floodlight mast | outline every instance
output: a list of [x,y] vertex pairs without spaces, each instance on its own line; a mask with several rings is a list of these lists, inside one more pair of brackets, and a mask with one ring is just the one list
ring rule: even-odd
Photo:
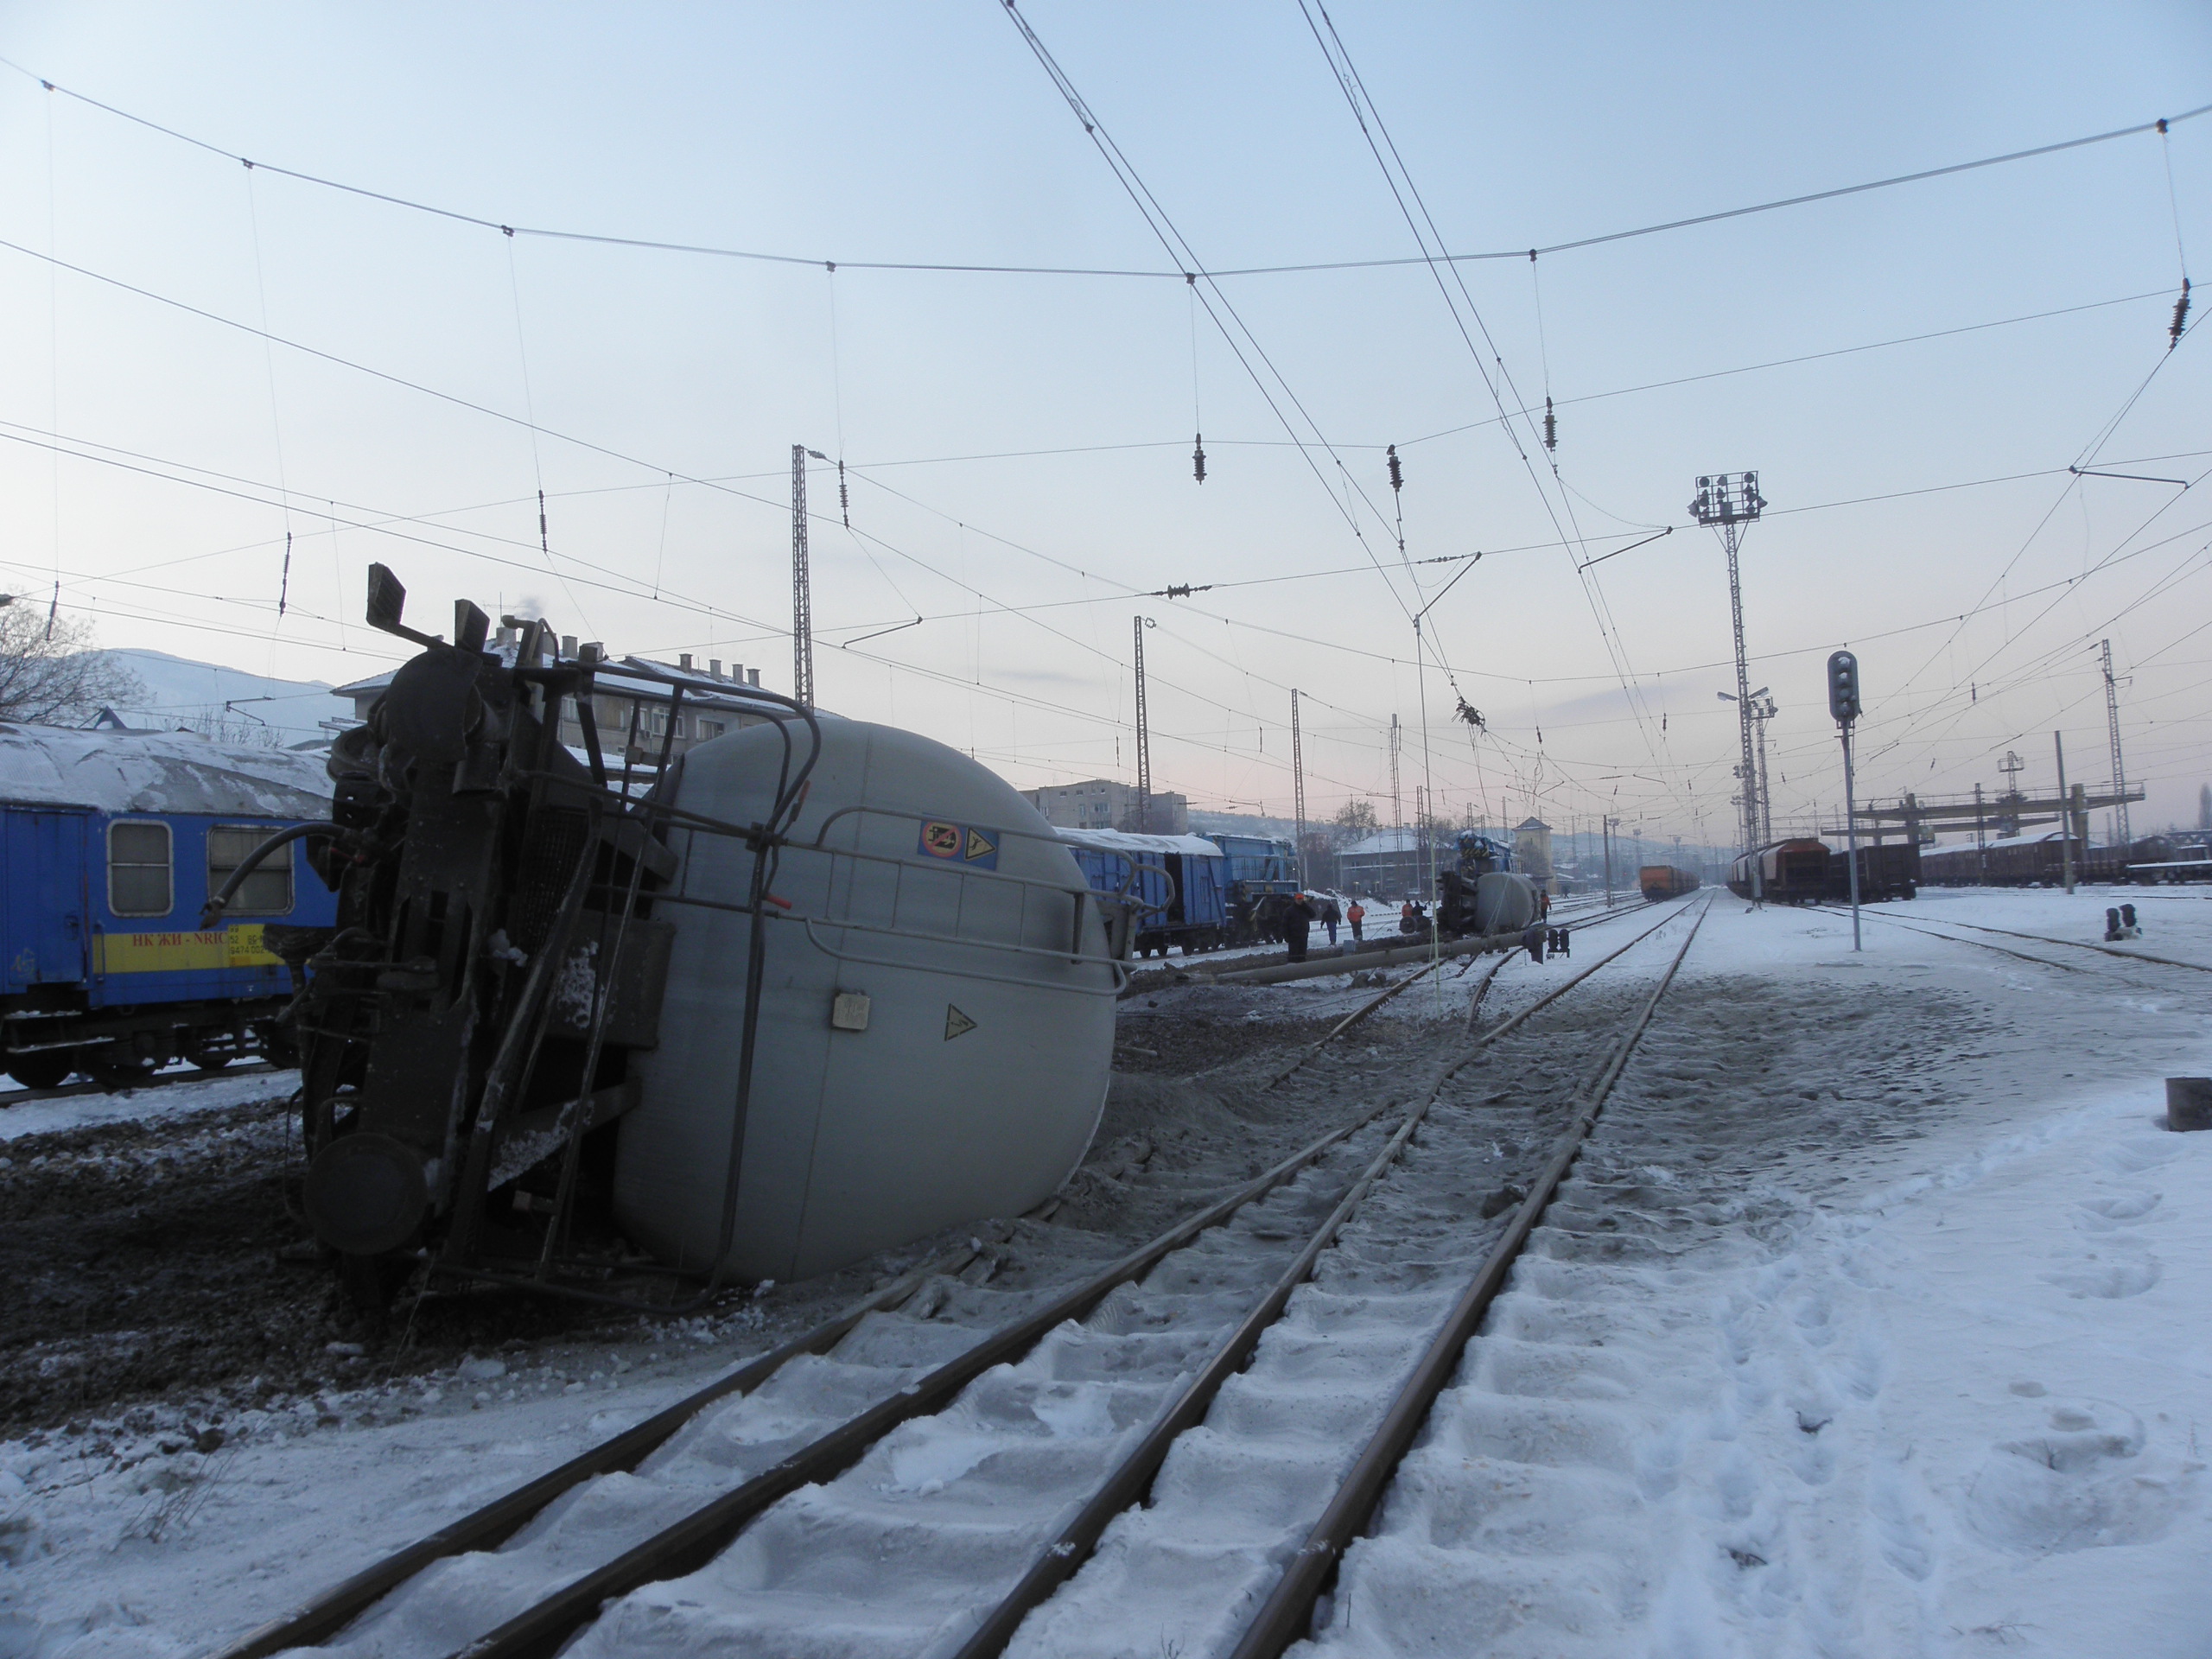
[[1763,884],[1758,855],[1760,847],[1759,775],[1756,760],[1752,695],[1748,683],[1748,670],[1741,599],[1738,552],[1744,527],[1759,518],[1765,502],[1758,489],[1757,472],[1699,476],[1690,510],[1699,524],[1718,531],[1726,554],[1737,679],[1735,697],[1739,718],[1740,759],[1736,774],[1741,781],[1741,836],[1749,855],[1754,901],[1763,897]]

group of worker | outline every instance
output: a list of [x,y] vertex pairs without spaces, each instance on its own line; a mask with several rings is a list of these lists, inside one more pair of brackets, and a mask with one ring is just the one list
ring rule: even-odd
[[[1333,893],[1296,893],[1281,910],[1282,943],[1289,947],[1292,962],[1305,962],[1306,944],[1317,921],[1329,931],[1329,946],[1335,948],[1338,927],[1350,925],[1354,945],[1366,943],[1367,908],[1356,899],[1347,906],[1338,905]],[[1548,927],[1552,908],[1552,895],[1541,890],[1536,894],[1536,924],[1529,930],[1536,938],[1529,953],[1541,963],[1546,944],[1561,957],[1567,953],[1566,929]],[[1426,906],[1417,899],[1408,899],[1398,912],[1398,931],[1426,937],[1433,926]]]

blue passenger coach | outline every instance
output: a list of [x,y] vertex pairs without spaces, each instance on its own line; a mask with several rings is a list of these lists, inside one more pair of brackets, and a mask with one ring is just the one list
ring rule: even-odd
[[70,730],[0,723],[0,1044],[8,1073],[28,1088],[51,1087],[79,1070],[113,1087],[143,1077],[178,1056],[211,1071],[256,1049],[283,1058],[273,1021],[292,993],[289,971],[264,936],[270,925],[329,927],[336,902],[295,841],[246,875],[218,928],[200,929],[201,907],[257,844],[281,828],[328,818],[330,786],[319,754],[217,744],[189,734]]

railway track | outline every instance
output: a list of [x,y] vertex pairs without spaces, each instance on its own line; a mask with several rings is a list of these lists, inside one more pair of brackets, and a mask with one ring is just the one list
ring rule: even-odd
[[[1862,907],[1863,917],[1933,938],[1974,946],[2027,963],[2067,973],[2088,973],[2092,970],[2075,963],[2063,962],[1942,930],[1948,928],[1960,928],[2053,946],[2096,953],[2126,961],[2201,973],[2212,973],[2212,968],[2110,945],[2057,938],[1947,918],[1910,920],[1876,909]],[[1820,905],[1810,907],[1840,917],[1849,917],[1849,909]]]
[[[2145,962],[2199,973],[2212,973],[2212,967],[2164,957],[2149,952],[2104,944],[2057,938],[1945,918],[1931,918],[1935,925],[1963,928],[2029,941],[2099,953],[2124,960]],[[1881,919],[1912,925],[1903,918],[1875,908],[1862,912]]]
[[125,1092],[296,1071],[262,1061],[207,1071],[194,1070],[155,1074],[118,1089],[97,1081],[67,1084],[48,1089],[0,1090],[0,1110],[19,1104],[91,1095]]
[[[1118,1516],[1175,1518],[1231,1475],[1268,1481],[1280,1452],[1260,1451],[1268,1402],[1309,1402],[1313,1368],[1355,1357],[1361,1366],[1292,1484],[1289,1542],[1318,1515],[1338,1526],[1403,1446],[1577,1151],[1695,933],[1700,906],[1662,981],[1624,1026],[1601,1033],[1586,1080],[1563,1100],[1556,1050],[1497,1049],[1514,1086],[1471,1100],[1464,1070],[1613,960],[1617,950],[1435,1061],[1405,1095],[1382,1100],[1207,1208],[1065,1289],[1011,1292],[957,1276],[960,1261],[931,1262],[834,1320],[423,1541],[374,1566],[226,1650],[226,1659],[249,1659],[313,1643],[378,1654],[520,1656],[747,1646],[779,1653],[1001,1651],[1033,1608],[1082,1567]],[[1227,1591],[1198,1624],[1230,1620],[1276,1576],[1267,1549],[1231,1548],[1236,1586],[1182,1570],[1172,1543],[1166,1557],[1178,1594]],[[1382,1425],[1343,1491],[1328,1496],[1370,1418]],[[1180,1465],[1225,1454],[1226,1464],[1192,1483]],[[1672,907],[1621,951],[1689,912]],[[1376,1373],[1410,1379],[1385,1403]],[[978,1585],[1001,1598],[976,1625]]]

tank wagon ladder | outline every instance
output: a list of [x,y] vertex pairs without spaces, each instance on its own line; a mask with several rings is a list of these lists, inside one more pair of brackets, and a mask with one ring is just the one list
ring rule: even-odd
[[[803,1485],[835,1477],[902,1421],[938,1411],[983,1371],[1018,1357],[1059,1323],[1084,1316],[1115,1287],[1141,1278],[1165,1257],[1281,1185],[1391,1109],[1387,1099],[1293,1154],[1236,1192],[1187,1218],[1022,1320],[997,1332],[906,1389],[855,1417],[596,1571],[570,1584],[462,1649],[473,1658],[554,1653],[609,1599],[649,1583],[691,1571],[721,1551],[762,1510]],[[830,1351],[868,1313],[898,1307],[935,1275],[956,1273],[977,1254],[972,1247],[924,1263],[830,1320],[446,1528],[370,1567],[221,1651],[217,1659],[254,1659],[328,1639],[392,1591],[438,1561],[470,1551],[496,1548],[561,1496],[599,1475],[632,1469],[714,1402],[756,1389],[793,1358]],[[1620,954],[1618,950],[1476,1038],[1442,1064],[1399,1130],[1340,1201],[1322,1229],[1330,1239],[1402,1148],[1449,1077]],[[1320,1239],[1300,1254],[1300,1280],[1327,1242]],[[1199,1376],[1217,1383],[1236,1369],[1211,1364]],[[1631,944],[1681,914],[1672,911]],[[1254,1341],[1265,1324],[1248,1321]]]

